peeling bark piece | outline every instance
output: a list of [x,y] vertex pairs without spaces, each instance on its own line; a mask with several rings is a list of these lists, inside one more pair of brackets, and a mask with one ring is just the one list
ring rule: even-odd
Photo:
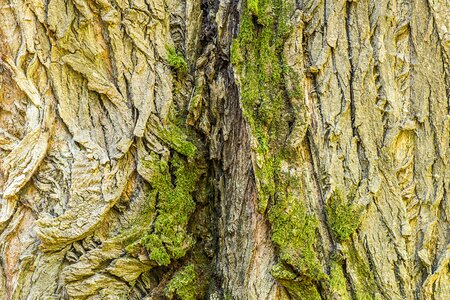
[[103,266],[106,264],[107,265],[116,258],[121,256],[125,254],[122,244],[124,239],[119,237],[115,237],[102,243],[102,245],[97,248],[90,251],[84,255],[79,258],[79,261],[65,268],[62,274],[65,282],[70,282],[81,281],[88,277],[92,276],[100,270],[103,270]]
[[87,279],[83,285],[78,285],[69,283],[66,287],[67,293],[75,299],[99,299],[97,300],[106,299],[114,299],[112,296],[114,295],[115,299],[124,297],[128,294],[129,288],[127,283],[119,280],[115,277],[107,274],[99,273]]
[[156,113],[154,105],[155,74],[151,67],[148,66],[146,58],[139,50],[136,54],[137,58],[137,63],[131,76],[131,82],[130,87],[133,104],[139,111],[139,115],[134,130],[134,135],[138,137],[143,137],[148,119],[151,113]]
[[99,93],[107,96],[108,98],[116,107],[120,108],[124,114],[126,110],[126,105],[124,105],[124,98],[116,88],[107,78],[104,74],[100,73],[96,67],[83,55],[81,53],[77,52],[78,53],[66,55],[62,57],[62,61],[66,63],[76,71],[84,75],[88,82],[88,88]]
[[115,276],[122,278],[123,280],[132,284],[142,273],[147,271],[151,269],[150,264],[145,264],[134,258],[128,257],[124,257],[116,259],[112,262],[110,266],[106,268],[107,272]]
[[7,66],[12,73],[15,81],[20,88],[28,97],[33,104],[37,107],[41,107],[42,105],[41,95],[40,94],[32,80],[25,75],[24,72],[17,67],[11,58],[7,58],[5,61]]
[[42,242],[41,247],[43,251],[53,251],[58,250],[70,243],[86,237],[102,222],[108,212],[118,199],[122,193],[130,177],[133,167],[130,153],[110,167],[108,163],[104,168],[100,166],[97,160],[87,157],[86,154],[80,151],[75,157],[72,173],[72,178],[77,178],[77,181],[73,182],[70,191],[70,198],[67,211],[57,218],[51,218],[45,217],[36,221],[37,227],[36,232]]
[[12,151],[3,159],[2,164],[6,179],[3,191],[3,198],[9,201],[17,198],[17,195],[20,190],[30,179],[39,166],[39,165],[45,156],[48,146],[49,133],[40,128],[36,128],[26,135]]

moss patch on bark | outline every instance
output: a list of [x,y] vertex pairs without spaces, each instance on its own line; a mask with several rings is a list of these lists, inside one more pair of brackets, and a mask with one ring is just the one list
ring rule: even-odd
[[198,275],[193,264],[186,266],[177,271],[167,285],[165,291],[165,296],[169,299],[175,299],[175,298],[183,300],[193,300],[198,299],[200,290],[198,287]]
[[331,298],[334,299],[340,299],[344,300],[346,299],[350,300],[351,298],[347,290],[346,284],[346,280],[344,274],[342,265],[340,264],[336,261],[332,261],[330,264],[330,286]]
[[167,62],[169,65],[171,67],[180,74],[186,74],[188,70],[188,66],[185,60],[181,54],[177,52],[175,48],[172,46],[166,46],[167,51],[168,55],[167,58]]
[[330,227],[334,236],[341,241],[349,239],[351,235],[355,232],[361,221],[362,211],[363,213],[363,208],[356,205],[350,202],[344,195],[340,190],[335,190],[332,195],[326,207],[326,212]]
[[272,268],[271,272],[273,277],[281,284],[288,289],[289,293],[293,298],[297,299],[318,300],[322,299],[316,286],[313,281],[309,278],[297,275],[289,266],[283,263],[279,263]]
[[[321,299],[317,289],[318,282],[328,280],[314,250],[314,245],[316,238],[317,220],[307,212],[302,197],[293,195],[302,194],[290,192],[299,189],[300,181],[287,172],[282,172],[282,164],[295,166],[297,158],[296,153],[287,153],[286,141],[290,131],[290,124],[295,117],[290,102],[290,94],[286,85],[286,79],[292,77],[291,70],[284,62],[283,51],[284,44],[291,31],[289,16],[294,10],[294,3],[284,0],[249,0],[243,4],[239,34],[232,44],[231,59],[235,70],[240,91],[243,113],[249,125],[252,137],[253,165],[258,193],[258,209],[261,214],[267,211],[272,231],[272,239],[277,249],[280,262],[272,271],[274,278],[288,289],[291,294],[300,297],[308,295],[309,299]],[[301,89],[295,89],[296,96],[302,95]]]
[[256,154],[256,164],[254,168],[259,196],[259,211],[264,213],[270,200],[274,196],[275,190],[274,173],[276,168],[275,163],[275,146],[286,134],[287,128],[283,128],[286,109],[286,94],[283,77],[286,70],[282,59],[282,46],[290,30],[289,26],[282,26],[287,20],[287,8],[282,0],[253,0],[246,3],[243,9],[239,34],[232,44],[231,59],[236,71],[239,75],[239,84],[241,95],[241,101],[244,115],[250,126],[252,134],[255,138],[252,146]]
[[285,197],[278,197],[276,204],[270,209],[269,218],[272,228],[272,240],[279,250],[279,258],[284,262],[288,263],[299,274],[301,274],[313,280],[320,280],[326,278],[321,266],[318,261],[313,245],[315,241],[315,233],[317,226],[317,221],[314,217],[307,215],[304,207],[298,200],[289,195],[282,195]]
[[[195,190],[197,181],[202,173],[197,167],[179,154],[175,152],[169,162],[156,158],[148,163],[152,165],[148,167],[154,171],[150,184],[157,192],[157,206],[158,214],[152,227],[149,232],[143,235],[140,240],[126,248],[131,251],[137,246],[143,246],[149,252],[149,258],[158,264],[166,266],[170,264],[173,259],[178,259],[184,256],[193,243],[192,239],[187,232],[187,227],[189,219],[195,208],[195,203],[191,193]],[[174,183],[172,178],[172,173],[174,177]]]

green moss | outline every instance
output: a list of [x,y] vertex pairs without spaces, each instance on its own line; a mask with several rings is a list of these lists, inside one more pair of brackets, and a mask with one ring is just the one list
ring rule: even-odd
[[175,296],[182,300],[193,300],[198,299],[199,294],[198,283],[198,276],[195,269],[194,265],[190,265],[186,266],[176,272],[166,287],[165,294],[169,299],[174,299]]
[[[189,162],[179,154],[175,152],[169,162],[160,159],[158,155],[153,154],[147,162],[147,167],[153,171],[153,175],[150,184],[157,193],[157,210],[158,214],[152,227],[138,241],[127,247],[127,250],[132,253],[141,247],[143,247],[148,251],[150,259],[154,261],[159,265],[167,266],[172,260],[182,258],[193,243],[192,239],[187,233],[187,226],[189,219],[195,208],[195,203],[191,193],[195,190],[197,182],[202,172],[194,162]],[[172,184],[172,173],[175,179]]]
[[346,283],[346,281],[342,267],[338,262],[334,261],[332,261],[330,267],[330,287],[332,299],[341,299],[343,300],[348,299],[350,300],[351,298],[348,293]]
[[283,280],[287,280],[291,281],[296,279],[299,276],[296,274],[291,270],[289,270],[289,267],[282,263],[279,263],[272,267],[271,272],[272,276],[277,279]]
[[248,0],[248,9],[254,16],[258,16],[259,5],[259,1],[257,0]]
[[188,66],[182,55],[177,52],[174,47],[170,46],[166,46],[166,48],[168,52],[167,63],[174,69],[181,74],[185,74],[188,70]]
[[311,280],[307,278],[296,275],[289,267],[282,263],[274,266],[271,271],[273,277],[280,283],[287,288],[288,291],[292,298],[296,299],[315,300],[320,300],[322,299],[315,284]]
[[342,192],[338,190],[334,191],[327,204],[326,209],[327,218],[334,236],[338,239],[342,241],[349,239],[351,235],[355,232],[361,221],[362,209],[354,204],[350,204],[350,201],[346,199]]
[[254,169],[255,175],[257,182],[258,192],[258,211],[263,214],[267,209],[270,199],[274,198],[276,188],[274,176],[275,168],[274,164],[275,164],[274,160],[270,156],[267,160],[267,157],[266,153],[259,154],[260,166]]
[[327,279],[327,275],[324,273],[314,250],[315,234],[317,226],[317,222],[315,218],[308,216],[302,204],[296,199],[289,195],[280,195],[278,202],[269,210],[269,217],[272,227],[272,240],[279,250],[279,258],[293,267],[296,272],[313,280],[318,280]]
[[231,46],[230,56],[231,62],[233,65],[237,66],[243,63],[244,60],[242,55],[241,50],[240,43],[238,39],[234,39]]
[[158,265],[162,265],[166,266],[170,264],[171,260],[171,258],[166,249],[164,245],[158,235],[154,234],[149,234],[151,235],[147,235],[142,238],[141,243],[146,246],[145,247],[148,251],[150,253],[149,258],[157,263]]
[[155,132],[156,135],[173,149],[182,154],[188,157],[193,157],[195,154],[197,149],[196,149],[195,145],[188,141],[187,140],[187,136],[181,128],[177,126],[173,123],[169,123]]
[[233,299],[230,293],[225,293],[224,296],[224,300],[232,300]]
[[251,146],[256,158],[253,165],[258,193],[258,211],[263,214],[268,210],[272,233],[272,239],[277,249],[280,263],[291,268],[296,279],[282,277],[275,267],[272,273],[278,282],[286,286],[291,294],[301,295],[307,299],[321,299],[316,287],[319,281],[328,280],[314,250],[317,222],[315,218],[307,213],[303,202],[304,198],[299,180],[286,173],[282,175],[281,161],[290,166],[294,166],[299,157],[294,153],[282,153],[286,147],[286,141],[290,133],[290,123],[296,117],[292,115],[296,108],[290,106],[290,97],[302,97],[300,88],[288,88],[286,82],[294,77],[290,68],[284,63],[283,46],[292,29],[288,15],[294,11],[294,1],[284,0],[247,0],[243,5],[239,34],[233,42],[231,50],[231,60],[237,75],[240,91],[243,114],[255,139]]
[[345,250],[344,251],[348,261],[347,265],[351,272],[352,272],[357,276],[353,276],[354,279],[353,284],[355,291],[355,295],[356,299],[369,300],[375,299],[375,291],[377,291],[377,287],[375,283],[374,275],[366,258],[360,256],[357,251],[351,243],[348,248],[344,246]]
[[293,6],[286,5],[287,1],[281,0],[248,0],[243,9],[239,35],[233,42],[231,50],[231,60],[238,74],[243,114],[250,126],[252,134],[256,137],[257,143],[253,148],[258,154],[258,163],[254,168],[257,181],[257,186],[259,198],[259,212],[264,213],[270,201],[274,198],[275,190],[274,174],[277,170],[274,164],[277,148],[283,142],[283,138],[288,132],[288,127],[285,121],[287,115],[289,115],[285,97],[286,96],[284,78],[286,69],[283,62],[282,47],[286,38],[286,33],[281,34],[280,29],[285,27],[281,23],[288,19],[287,14]]

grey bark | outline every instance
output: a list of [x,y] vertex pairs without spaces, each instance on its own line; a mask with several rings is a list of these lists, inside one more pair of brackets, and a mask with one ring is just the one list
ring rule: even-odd
[[[290,125],[282,137],[293,150],[293,160],[281,162],[281,171],[298,180],[289,191],[316,221],[314,249],[318,263],[330,280],[308,278],[302,270],[295,270],[273,240],[273,226],[266,211],[257,210],[262,197],[256,136],[242,100],[245,78],[231,63],[230,48],[239,34],[247,1],[73,0],[0,0],[0,299],[130,299],[191,298],[175,287],[177,276],[193,264],[197,278],[184,284],[195,288],[191,297],[211,299],[298,299],[304,286],[316,292],[302,298],[321,299],[450,299],[450,78],[449,74],[450,36],[449,28],[450,6],[447,0],[280,1],[293,9],[287,15],[292,30],[282,44],[283,63],[297,75],[284,81],[284,90],[300,87],[303,92],[300,99],[287,98],[282,114]],[[157,232],[157,221],[165,212],[155,178],[160,165],[168,164],[174,191],[178,185],[173,157],[199,169],[195,189],[184,194],[187,203],[192,195],[196,208],[187,214],[189,222],[179,222],[174,230],[183,237],[183,254],[171,257],[168,266],[160,265],[141,244],[137,252],[126,248],[146,234]],[[326,211],[336,194],[360,209],[358,226],[345,241],[338,239]],[[292,270],[289,281],[273,277],[273,267],[280,263]],[[181,57],[187,62],[187,70],[172,61]],[[269,209],[278,202],[276,194],[269,199]],[[342,276],[334,277],[334,267]]]

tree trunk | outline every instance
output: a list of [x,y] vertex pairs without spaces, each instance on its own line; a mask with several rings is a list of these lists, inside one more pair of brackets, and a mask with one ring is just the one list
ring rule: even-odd
[[122,1],[0,0],[0,299],[437,299],[450,299],[450,65],[449,3],[444,0],[370,0],[351,1],[303,0],[186,1],[172,0]]

